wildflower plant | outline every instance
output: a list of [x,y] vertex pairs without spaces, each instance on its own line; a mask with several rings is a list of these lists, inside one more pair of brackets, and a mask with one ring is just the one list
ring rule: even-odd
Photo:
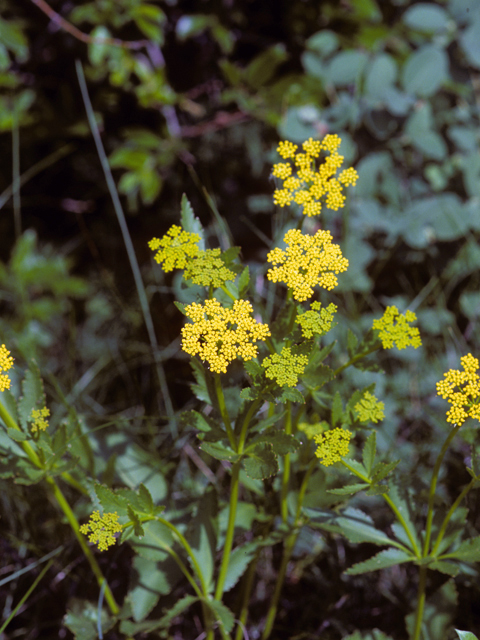
[[[480,558],[480,536],[468,540],[456,525],[461,502],[480,480],[472,459],[471,480],[450,507],[439,509],[435,494],[442,461],[452,440],[464,422],[479,419],[480,377],[478,360],[470,354],[461,358],[462,370],[449,370],[437,385],[437,394],[450,403],[446,422],[453,425],[436,459],[424,512],[414,515],[394,473],[401,460],[378,460],[377,441],[385,415],[385,403],[375,395],[373,382],[348,392],[344,380],[348,368],[379,370],[375,357],[383,349],[420,348],[421,340],[414,312],[389,306],[362,338],[334,321],[341,299],[331,294],[349,265],[328,229],[311,234],[302,229],[305,218],[284,234],[283,243],[267,252],[264,282],[250,280],[250,267],[241,263],[239,248],[206,248],[208,236],[183,195],[179,225],[173,225],[163,236],[148,243],[163,271],[181,270],[186,288],[195,285],[192,303],[176,305],[185,316],[179,351],[190,359],[197,402],[179,416],[179,442],[192,448],[194,459],[208,481],[187,508],[175,504],[175,496],[166,497],[167,506],[155,497],[156,477],[142,483],[136,475],[135,486],[113,488],[115,461],[95,469],[96,445],[93,432],[88,436],[73,408],[68,406],[68,418],[50,415],[40,373],[33,362],[26,371],[17,398],[9,389],[13,359],[6,345],[0,346],[0,421],[3,438],[12,444],[3,450],[0,477],[31,485],[41,481],[50,490],[85,555],[108,607],[107,621],[132,637],[152,628],[165,638],[174,617],[185,615],[192,605],[199,604],[206,639],[241,640],[250,624],[249,609],[260,559],[268,546],[282,545],[281,562],[262,623],[261,640],[272,636],[288,566],[303,526],[344,536],[352,543],[367,542],[386,547],[374,556],[347,569],[348,576],[406,563],[418,566],[418,593],[409,627],[411,640],[421,640],[428,572],[432,570],[453,576]],[[323,205],[337,211],[346,204],[346,187],[354,186],[358,176],[353,168],[341,170],[340,136],[328,134],[323,140],[307,140],[301,148],[286,140],[277,149],[283,161],[274,165],[273,176],[284,183],[273,195],[277,205],[299,204],[306,217],[319,214]],[[133,549],[135,569],[126,606],[120,606],[97,561],[96,550],[108,553],[113,545],[126,543]],[[385,501],[395,521],[385,534],[370,516],[347,502],[361,492]],[[181,579],[187,592],[161,618],[149,619],[151,612],[162,605],[162,596],[175,593]],[[321,473],[326,478],[321,499],[335,508],[319,512],[312,509],[312,488]],[[61,482],[80,493],[78,512],[68,503]],[[275,289],[275,303],[265,305],[259,292],[267,283]],[[235,589],[240,597],[230,599],[233,610],[224,603],[225,592]],[[343,342],[328,337],[333,328],[347,337]],[[227,476],[228,491],[222,484]]]

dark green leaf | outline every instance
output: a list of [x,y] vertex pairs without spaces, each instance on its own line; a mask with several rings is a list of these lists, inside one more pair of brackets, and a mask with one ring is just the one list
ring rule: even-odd
[[357,484],[347,485],[341,488],[327,490],[327,492],[332,494],[339,495],[353,495],[371,486],[367,483],[359,483]]
[[354,565],[344,572],[348,575],[355,575],[378,570],[393,566],[407,562],[411,562],[415,560],[414,556],[406,552],[396,548],[390,548],[380,552],[371,558],[363,562]]
[[448,58],[444,49],[432,44],[426,44],[410,55],[403,69],[403,85],[406,91],[422,97],[426,97],[430,96],[436,92],[448,78]]
[[250,478],[263,480],[274,475],[278,472],[278,464],[276,456],[273,451],[272,446],[266,443],[262,443],[257,445],[248,453],[248,457],[243,460],[243,463],[246,473]]
[[232,462],[236,462],[240,456],[234,452],[231,448],[224,445],[219,442],[210,442],[202,441],[200,448],[207,453],[216,459],[221,460],[227,460]]
[[372,430],[372,432],[366,441],[362,453],[362,458],[364,466],[367,472],[368,477],[370,477],[375,459],[376,451],[376,432]]
[[[188,539],[198,564],[203,576],[203,580],[209,590],[213,587],[213,575],[215,563],[216,549],[218,530],[218,506],[216,493],[212,490],[208,490],[199,501],[196,515],[189,525],[189,530]],[[191,564],[193,569],[196,570],[192,562]]]
[[385,533],[375,528],[373,521],[368,515],[357,509],[349,507],[343,512],[341,517],[337,518],[336,523],[341,528],[342,532],[349,541],[355,543],[368,542],[379,545],[390,545],[392,541]]
[[221,626],[222,626],[226,633],[230,633],[233,627],[234,623],[234,616],[232,612],[222,603],[216,600],[208,600],[204,598],[202,600],[213,612],[215,616],[216,621],[220,622]]
[[466,562],[476,562],[480,561],[480,536],[463,541],[455,550],[438,557],[440,558],[438,559],[453,558]]

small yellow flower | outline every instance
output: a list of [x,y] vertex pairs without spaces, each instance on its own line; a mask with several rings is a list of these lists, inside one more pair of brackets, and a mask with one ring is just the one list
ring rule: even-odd
[[371,422],[375,423],[375,424],[384,418],[384,403],[378,400],[374,395],[367,391],[366,390],[363,397],[354,407],[358,418],[362,423]]
[[122,532],[122,527],[118,521],[119,516],[117,512],[109,513],[105,513],[101,517],[98,510],[92,513],[88,522],[80,527],[80,532],[87,536],[90,542],[97,545],[98,549],[101,551],[107,550],[111,546],[115,544],[115,533]]
[[280,354],[276,353],[263,359],[262,365],[265,370],[266,377],[277,382],[278,386],[285,386],[294,387],[298,382],[298,376],[303,374],[305,368],[308,363],[308,357],[303,354],[292,354],[290,347],[283,347]]
[[193,259],[189,261],[185,269],[183,276],[185,280],[190,280],[195,284],[203,286],[212,286],[215,288],[223,286],[228,281],[233,281],[235,278],[235,273],[226,267],[220,256],[222,251],[218,248],[215,249],[208,249],[204,251],[199,251]]
[[333,321],[333,317],[337,309],[336,305],[332,303],[326,308],[321,308],[321,303],[316,301],[311,304],[311,309],[298,315],[295,320],[301,327],[303,337],[308,339],[313,337],[313,335],[322,335],[326,333],[330,330]]
[[1,372],[7,371],[13,367],[13,363],[14,361],[6,347],[3,343],[0,348],[0,392],[10,389],[11,383],[9,376]]
[[185,314],[194,322],[183,326],[182,331],[182,349],[192,356],[197,355],[203,360],[208,362],[212,371],[225,373],[229,363],[239,357],[245,360],[249,360],[257,356],[258,348],[254,343],[265,339],[271,335],[268,325],[256,322],[252,316],[253,308],[250,302],[246,300],[236,300],[231,308],[225,308],[214,298],[202,304],[193,303],[185,308]]
[[147,244],[151,249],[157,252],[154,258],[157,263],[161,264],[162,268],[166,273],[176,268],[184,269],[187,264],[189,259],[195,257],[199,251],[198,243],[201,239],[198,234],[187,232],[177,225],[173,225],[161,239],[154,238]]
[[320,286],[330,291],[339,283],[335,274],[346,271],[349,261],[343,257],[339,246],[332,243],[332,237],[329,231],[320,230],[314,235],[303,235],[299,229],[291,229],[285,234],[284,241],[287,245],[286,251],[276,248],[268,253],[266,260],[276,266],[267,271],[267,278],[274,282],[284,282],[293,292],[293,297],[299,301],[305,301],[313,295],[313,287]]
[[414,312],[407,310],[404,315],[399,314],[398,309],[394,306],[388,306],[381,318],[373,321],[373,329],[379,330],[379,337],[384,348],[391,348],[395,345],[400,350],[409,346],[417,348],[422,344],[418,328],[409,326],[408,323],[416,321],[416,315]]
[[444,380],[439,381],[436,386],[437,394],[451,404],[451,408],[447,413],[447,422],[454,424],[460,425],[464,423],[466,419],[470,417],[474,419],[480,420],[480,378],[477,372],[479,365],[479,360],[470,354],[462,357],[461,361],[464,371],[456,370],[450,370],[444,374]]
[[313,440],[317,436],[328,430],[329,426],[327,422],[324,421],[315,423],[300,422],[298,425],[298,430],[305,434],[309,440]]
[[[331,210],[338,210],[344,206],[346,198],[342,189],[347,186],[354,186],[358,178],[356,170],[352,168],[348,168],[342,171],[336,179],[336,175],[344,160],[337,150],[342,140],[335,134],[328,134],[322,141],[310,139],[303,143],[303,153],[295,153],[298,146],[286,141],[280,143],[277,150],[283,159],[290,159],[293,165],[289,162],[275,164],[272,172],[273,176],[283,181],[283,188],[276,189],[273,196],[275,204],[282,207],[290,205],[292,201],[303,207],[303,214],[309,217],[321,214],[322,207],[321,198],[325,197],[325,203]],[[322,151],[330,153],[316,169],[316,160]]]
[[320,464],[327,467],[335,463],[340,461],[342,457],[348,455],[349,449],[349,443],[353,433],[341,428],[335,428],[313,437],[318,446],[314,454],[320,459]]
[[46,420],[50,415],[50,411],[46,406],[41,409],[32,409],[31,420],[33,423],[31,429],[32,433],[36,432],[40,430],[45,431],[49,425],[48,420]]

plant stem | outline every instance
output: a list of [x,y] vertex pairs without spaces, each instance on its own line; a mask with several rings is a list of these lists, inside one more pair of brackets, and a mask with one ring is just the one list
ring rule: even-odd
[[[288,506],[287,501],[290,476],[290,453],[287,453],[284,457],[284,467],[282,476],[281,497],[281,513],[283,522],[286,523],[288,518]],[[292,425],[291,402],[287,400],[286,407],[285,432],[288,436],[292,434]]]
[[343,365],[335,370],[333,376],[335,377],[348,367],[354,364],[360,360],[381,348],[381,344],[379,344],[373,347],[372,347],[366,351],[356,355]]
[[416,611],[414,631],[412,640],[420,640],[421,635],[421,631],[425,601],[426,596],[425,592],[426,582],[427,568],[425,565],[421,565],[419,572],[419,582],[417,596],[417,606]]
[[245,576],[242,601],[240,614],[237,623],[237,628],[235,638],[235,640],[241,640],[245,637],[244,630],[248,615],[248,606],[253,585],[259,554],[259,549],[251,562]]
[[236,514],[238,501],[239,487],[239,478],[241,462],[235,462],[232,467],[232,473],[230,491],[229,515],[224,545],[222,559],[214,597],[216,600],[221,601],[223,594],[233,542]]
[[220,375],[219,373],[214,373],[214,382],[219,411],[222,419],[225,426],[230,445],[235,451],[237,449],[234,432],[232,428],[225,401]]

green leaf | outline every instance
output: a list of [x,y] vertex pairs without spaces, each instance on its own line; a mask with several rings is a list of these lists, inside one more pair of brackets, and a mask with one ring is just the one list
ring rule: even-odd
[[415,560],[414,556],[406,552],[396,548],[388,548],[390,549],[383,550],[371,558],[363,562],[354,565],[344,572],[348,575],[357,575],[368,572],[374,571],[407,562],[411,562]]
[[127,515],[128,501],[124,496],[113,491],[103,484],[95,483],[94,487],[97,498],[104,512],[110,513],[116,511],[120,516]]
[[248,452],[248,457],[243,460],[243,463],[246,473],[250,478],[263,480],[274,475],[278,472],[278,464],[276,456],[271,445],[267,443],[260,443],[255,446],[253,450]]
[[[410,534],[417,545],[417,549],[421,549],[421,544],[417,532],[412,520],[410,506],[408,499],[400,494],[398,486],[392,481],[389,493],[390,497],[396,506],[403,519],[406,526]],[[408,546],[410,547],[411,543],[407,542]]]
[[32,361],[29,368],[26,372],[25,377],[22,383],[22,390],[23,394],[18,403],[18,415],[20,423],[24,430],[28,432],[28,423],[31,419],[32,410],[36,408],[43,408],[46,404],[43,385],[37,365]]
[[133,523],[133,527],[134,535],[140,537],[144,537],[144,530],[138,517],[136,513],[129,504],[127,510],[128,516]]
[[174,538],[171,529],[161,522],[155,521],[151,521],[143,524],[144,534],[141,538],[137,539],[132,538],[129,542],[136,552],[136,553],[150,562],[157,563],[164,561],[168,556],[166,549],[172,546]]
[[339,392],[337,391],[333,399],[331,411],[331,419],[332,427],[338,426],[336,425],[343,420],[343,406],[341,396]]
[[345,458],[345,460],[348,464],[350,466],[354,468],[357,472],[363,476],[368,476],[367,472],[365,468],[362,463],[354,459],[351,459]]
[[461,33],[459,41],[469,63],[477,69],[480,69],[480,16],[477,12],[475,18],[470,26]]
[[374,100],[382,100],[390,87],[395,83],[397,76],[397,65],[395,59],[391,56],[384,53],[379,53],[374,59],[372,63],[368,65],[365,84],[366,95]]
[[245,70],[244,75],[246,82],[254,89],[258,89],[266,84],[274,75],[278,66],[288,58],[288,55],[284,44],[276,44],[255,57]]
[[373,483],[377,483],[386,478],[389,473],[396,468],[400,461],[401,460],[397,460],[389,463],[377,463],[374,468],[372,472],[372,479]]
[[[97,605],[89,602],[78,599],[74,599],[69,602],[69,609],[63,620],[64,624],[74,635],[76,640],[96,640],[98,637],[98,631],[100,627],[104,634],[115,625],[115,620],[110,618],[105,608],[99,610]],[[100,620],[98,619],[100,612]]]
[[342,532],[349,541],[355,543],[368,542],[379,545],[389,545],[393,542],[388,536],[381,531],[375,528],[373,521],[368,515],[355,508],[348,507],[336,521]]
[[327,492],[332,494],[339,495],[353,495],[371,486],[367,483],[359,483],[357,484],[347,485],[341,488],[327,490]]
[[347,347],[350,358],[354,355],[355,355],[357,347],[359,343],[358,337],[349,329],[348,328],[347,337]]
[[478,640],[477,636],[472,633],[472,632],[455,629],[456,632],[458,636],[459,640]]
[[454,551],[441,555],[438,559],[453,558],[466,562],[476,562],[480,561],[480,536],[463,541]]
[[366,441],[363,449],[362,454],[363,463],[369,478],[371,473],[375,459],[376,451],[376,432],[372,430],[372,432]]
[[259,545],[256,541],[255,542],[247,543],[234,549],[230,556],[226,579],[225,581],[224,590],[228,591],[235,586],[246,570],[254,556]]
[[187,194],[182,194],[181,205],[181,225],[184,230],[190,233],[195,233],[199,235],[201,239],[199,245],[201,249],[204,249],[204,235],[203,228],[198,218],[195,217],[193,209],[186,195]]
[[213,587],[213,578],[218,531],[218,506],[216,493],[212,490],[208,490],[199,501],[196,515],[189,525],[189,533],[188,538],[194,554],[203,576],[203,579],[209,590]]
[[334,52],[339,46],[339,38],[334,32],[327,30],[322,30],[309,37],[305,44],[306,49],[316,52],[322,56],[327,56]]
[[213,612],[217,621],[222,625],[226,633],[230,633],[233,627],[234,623],[234,615],[227,606],[222,603],[216,600],[212,600],[203,598],[202,600]]
[[447,30],[450,20],[449,16],[445,9],[435,4],[421,2],[408,8],[402,16],[402,20],[407,27],[425,33],[438,33]]
[[244,298],[248,289],[250,281],[250,277],[249,268],[245,267],[242,272],[239,279],[238,284],[239,298]]
[[7,428],[7,434],[13,441],[18,442],[22,442],[28,439],[29,437],[28,435],[23,432],[13,428]]
[[412,93],[422,97],[427,97],[432,95],[437,92],[442,85],[448,78],[448,58],[444,49],[432,44],[426,44],[418,49],[410,55],[403,69],[403,86],[408,93]]
[[169,627],[173,619],[181,614],[193,604],[200,599],[191,595],[187,595],[180,600],[176,602],[176,603],[161,620],[158,626],[165,628]]
[[303,404],[305,403],[305,399],[302,393],[298,389],[294,388],[287,387],[282,389],[281,395],[279,397],[279,402],[284,403],[287,401],[293,402],[297,402]]
[[289,453],[292,453],[296,451],[300,445],[299,441],[293,436],[284,432],[274,428],[275,429],[269,429],[263,432],[252,440],[252,444],[246,449],[247,454],[251,448],[252,450],[256,444],[261,442],[265,442],[271,445],[275,454],[283,456]]
[[212,442],[202,441],[200,448],[207,453],[213,457],[218,460],[227,460],[233,462],[235,462],[241,457],[236,453],[229,447],[224,445],[219,442]]
[[436,570],[440,572],[453,577],[457,576],[460,570],[456,564],[446,561],[436,560],[428,565],[428,569]]
[[433,129],[433,118],[432,109],[429,103],[425,103],[413,112],[406,124],[405,131],[409,137],[413,146],[428,158],[436,160],[441,160],[445,158],[448,151],[447,146],[442,136]]
[[326,81],[330,84],[337,87],[355,84],[359,81],[367,63],[368,59],[367,55],[362,51],[356,49],[353,49],[340,52],[333,57],[328,66],[326,77]]

